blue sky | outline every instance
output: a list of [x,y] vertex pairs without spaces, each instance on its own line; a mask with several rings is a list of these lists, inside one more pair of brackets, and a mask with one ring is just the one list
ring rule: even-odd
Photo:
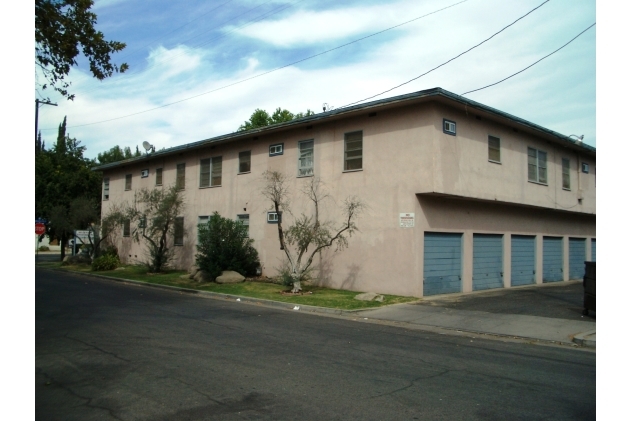
[[[108,39],[126,42],[128,48],[113,57],[116,63],[128,62],[130,71],[100,82],[90,77],[83,59],[70,73],[75,101],[67,101],[47,91],[37,93],[47,95],[60,106],[41,108],[39,124],[46,144],[52,144],[58,124],[67,116],[70,135],[86,145],[88,158],[117,145],[135,147],[146,140],[159,148],[175,146],[232,132],[257,108],[321,111],[324,102],[336,108],[379,93],[411,79],[471,48],[545,1],[466,0],[361,1],[267,0],[169,1],[101,0],[92,8],[98,16],[98,27]],[[585,135],[584,142],[596,147],[596,27],[591,28],[560,51],[522,73],[498,85],[465,96],[469,98],[567,135]],[[493,83],[525,68],[563,45],[597,20],[595,0],[552,0],[481,46],[429,74],[375,99],[437,87],[459,94]],[[294,65],[289,64],[450,6],[446,9],[385,32]],[[284,66],[288,67],[250,80],[239,82]]]

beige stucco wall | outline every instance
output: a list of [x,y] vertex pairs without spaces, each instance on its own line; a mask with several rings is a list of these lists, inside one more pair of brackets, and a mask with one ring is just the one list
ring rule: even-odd
[[[163,186],[174,184],[177,163],[186,163],[185,211],[183,215],[187,232],[184,246],[176,247],[178,254],[177,267],[188,268],[194,261],[198,217],[217,211],[223,216],[234,218],[239,214],[250,214],[250,235],[261,258],[264,274],[273,276],[285,256],[279,249],[276,225],[267,223],[266,215],[269,205],[260,194],[263,184],[262,175],[265,170],[281,171],[288,175],[293,193],[292,210],[295,215],[310,211],[309,202],[299,195],[300,186],[307,180],[298,177],[298,141],[314,139],[314,173],[322,178],[331,196],[322,209],[323,217],[340,221],[339,208],[346,196],[357,195],[369,206],[358,222],[360,231],[349,240],[349,248],[339,252],[325,251],[315,265],[321,284],[353,290],[420,296],[423,292],[423,237],[425,231],[462,232],[465,237],[463,280],[463,291],[471,290],[471,241],[473,233],[501,233],[510,238],[510,233],[529,233],[539,236],[550,235],[595,237],[595,216],[584,214],[595,213],[595,190],[589,174],[581,179],[584,197],[582,205],[577,205],[577,173],[573,172],[572,191],[566,192],[560,188],[560,151],[543,141],[530,136],[525,138],[498,124],[476,120],[443,105],[426,103],[378,112],[370,118],[367,114],[335,121],[320,121],[309,129],[302,127],[273,134],[266,134],[199,150],[181,152],[145,163],[127,165],[104,173],[110,180],[110,201],[103,201],[103,215],[113,203],[133,200],[133,190],[143,187],[154,188],[156,168],[163,168]],[[548,149],[548,187],[527,182],[527,145]],[[344,132],[363,131],[363,171],[343,172]],[[199,159],[222,156],[222,183],[220,187],[199,188]],[[119,236],[117,240],[121,256],[131,262],[144,258],[144,246]],[[429,197],[422,194],[431,192],[541,207],[539,209]],[[487,157],[487,138],[489,134],[501,137],[502,164],[489,163]],[[251,150],[251,173],[238,174],[238,153]],[[458,136],[449,136],[442,132],[442,118],[456,120]],[[415,213],[415,228],[399,228],[399,213]],[[284,155],[269,157],[269,144],[284,143]],[[132,191],[124,191],[125,174],[132,174]],[[149,178],[140,178],[141,169],[150,169]],[[293,219],[285,213],[283,221],[287,227]],[[571,211],[561,213],[554,208]]]

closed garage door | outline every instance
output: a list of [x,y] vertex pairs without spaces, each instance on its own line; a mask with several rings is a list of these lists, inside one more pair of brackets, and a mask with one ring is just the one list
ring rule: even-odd
[[449,293],[461,292],[462,288],[461,284],[462,262],[462,234],[444,233],[425,233],[424,238],[424,278],[423,291],[424,295],[431,295]]
[[502,235],[478,234],[473,234],[473,290],[482,290],[494,288],[503,288],[503,246]]
[[536,267],[535,254],[535,236],[512,235],[511,238],[511,286],[529,285],[535,283],[535,271]]
[[593,239],[591,241],[591,261],[594,262],[596,261],[596,241],[597,240]]
[[569,279],[575,280],[583,278],[585,270],[585,239],[579,238],[569,238]]
[[543,237],[543,282],[554,282],[563,280],[563,243],[561,237]]

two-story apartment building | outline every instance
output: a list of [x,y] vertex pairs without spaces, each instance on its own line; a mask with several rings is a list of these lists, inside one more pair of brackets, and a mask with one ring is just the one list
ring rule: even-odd
[[[574,139],[439,88],[434,88],[319,114],[247,132],[238,132],[179,146],[95,168],[103,172],[103,214],[112,203],[132,200],[135,188],[159,188],[179,182],[187,205],[180,221],[188,235],[176,239],[177,266],[184,269],[194,263],[197,226],[216,210],[223,216],[244,220],[258,250],[265,275],[273,276],[285,257],[279,247],[274,214],[269,213],[270,205],[261,194],[264,170],[281,171],[290,176],[292,190],[297,193],[306,178],[316,175],[322,179],[331,197],[323,212],[335,220],[337,206],[349,195],[359,196],[369,207],[358,221],[359,232],[351,238],[348,250],[323,252],[315,265],[317,280],[322,285],[353,290],[419,296],[506,287],[583,278],[584,260],[595,260],[596,238],[595,148]],[[122,258],[132,261],[144,254],[142,244],[133,243],[127,232],[120,236],[117,245]],[[308,203],[295,194],[292,203],[293,214],[310,211]],[[286,214],[283,224],[292,222]]]

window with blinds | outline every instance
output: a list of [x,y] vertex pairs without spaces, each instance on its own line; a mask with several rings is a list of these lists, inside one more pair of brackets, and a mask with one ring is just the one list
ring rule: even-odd
[[103,181],[103,200],[109,200],[109,178],[104,178]]
[[185,163],[179,163],[181,164],[177,164],[176,171],[176,188],[179,190],[184,190],[185,188]]
[[214,157],[200,160],[200,187],[207,187],[220,186],[222,181],[222,157]]
[[314,173],[313,169],[314,161],[314,140],[307,140],[299,142],[298,172],[298,176],[310,176]]
[[528,180],[534,182],[545,184],[547,184],[547,152],[528,147]]
[[344,143],[344,171],[357,170],[361,170],[363,167],[362,156],[363,158],[363,134],[361,130],[356,132],[346,133]]
[[247,173],[251,171],[251,151],[244,151],[239,153],[239,173]]
[[571,187],[570,182],[570,160],[566,158],[562,158],[562,185],[563,189],[570,190]]
[[492,136],[488,136],[488,160],[497,163],[501,163],[500,144],[500,138]]

